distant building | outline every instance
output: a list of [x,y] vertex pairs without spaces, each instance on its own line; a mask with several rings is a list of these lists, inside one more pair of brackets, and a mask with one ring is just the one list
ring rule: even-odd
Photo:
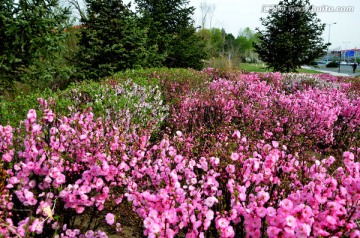
[[356,49],[357,48],[353,49],[350,49],[342,50],[342,60],[350,62],[354,62],[357,58],[360,58],[360,49]]

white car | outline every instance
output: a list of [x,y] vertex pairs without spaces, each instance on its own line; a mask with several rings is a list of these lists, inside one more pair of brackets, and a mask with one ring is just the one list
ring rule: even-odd
[[348,65],[348,63],[344,61],[340,62],[340,65]]

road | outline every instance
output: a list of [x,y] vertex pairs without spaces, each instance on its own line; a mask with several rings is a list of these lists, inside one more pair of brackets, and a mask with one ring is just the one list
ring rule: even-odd
[[341,75],[356,76],[360,75],[360,67],[358,66],[355,75],[353,72],[352,66],[348,66],[342,65],[341,64],[340,71],[339,73],[339,68],[327,68],[323,65],[319,65],[319,68],[311,67],[305,67],[307,68],[324,72],[329,73],[335,75]]

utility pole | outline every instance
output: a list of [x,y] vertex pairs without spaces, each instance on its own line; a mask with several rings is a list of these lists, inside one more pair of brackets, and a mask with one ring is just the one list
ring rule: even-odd
[[346,55],[347,51],[347,44],[351,42],[342,42],[346,44],[345,47],[344,53],[345,51],[344,56],[344,61],[346,61],[346,57],[347,53]]
[[329,60],[329,51],[330,37],[330,31],[331,25],[336,24],[336,22],[328,24],[327,23],[325,24],[329,26],[328,41],[327,56],[327,63]]
[[341,64],[340,60],[341,62],[341,56],[342,52],[340,49],[339,54],[339,64],[338,62],[339,66],[338,73],[340,73]]

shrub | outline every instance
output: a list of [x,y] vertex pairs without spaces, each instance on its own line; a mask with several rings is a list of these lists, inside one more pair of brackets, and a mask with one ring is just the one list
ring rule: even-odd
[[326,65],[327,68],[338,68],[339,67],[339,63],[332,61],[334,62],[331,62],[327,64]]
[[157,86],[149,86],[147,87],[141,86],[129,80],[125,80],[121,84],[110,81],[104,81],[103,83],[87,82],[76,84],[63,91],[52,92],[51,90],[45,90],[40,92],[24,95],[19,95],[14,101],[0,100],[0,123],[4,125],[9,124],[15,127],[26,115],[29,109],[38,107],[37,98],[52,98],[57,102],[54,106],[54,111],[60,115],[67,115],[71,112],[81,111],[87,108],[91,107],[95,117],[108,118],[112,120],[116,120],[126,114],[132,115],[131,120],[126,123],[135,123],[138,125],[144,125],[156,122],[153,126],[159,126],[159,122],[163,120],[167,112],[167,106],[163,105],[161,92]]
[[[45,101],[40,100],[44,108],[43,117],[39,118],[33,109],[28,112],[24,137],[20,137],[17,131],[8,126],[0,128],[1,137],[0,150],[5,168],[9,176],[6,188],[1,199],[1,216],[7,218],[1,224],[0,231],[4,237],[11,235],[45,237],[56,235],[74,237],[107,237],[102,230],[107,226],[117,231],[121,231],[121,225],[117,223],[117,205],[125,198],[132,203],[133,209],[144,221],[144,234],[148,236],[173,237],[182,231],[188,236],[199,236],[242,237],[246,235],[277,237],[281,233],[287,236],[293,234],[306,237],[312,234],[316,236],[343,235],[354,237],[360,234],[355,223],[360,216],[358,210],[359,198],[357,190],[359,162],[357,162],[360,150],[344,152],[343,166],[333,166],[337,158],[330,156],[319,159],[289,152],[286,146],[275,141],[253,140],[242,135],[240,131],[225,133],[218,137],[218,145],[199,158],[192,150],[195,140],[178,131],[173,138],[166,138],[151,146],[146,135],[126,134],[119,123],[95,119],[90,111],[75,113],[68,117],[57,117],[47,106]],[[92,217],[101,218],[86,220],[90,213]]]
[[162,92],[166,104],[172,104],[178,100],[180,95],[185,95],[190,94],[193,92],[205,90],[207,89],[208,82],[211,80],[211,76],[209,74],[190,69],[182,69],[154,68],[149,69],[141,70],[129,70],[125,72],[120,72],[109,78],[122,82],[125,80],[130,79],[134,82],[138,84],[143,86],[154,85],[158,85]]
[[[155,73],[145,77],[169,85],[180,82],[184,90],[173,91],[177,98],[166,101],[171,103],[164,130],[160,130],[155,139],[150,139],[162,118],[154,115],[165,110],[157,100],[159,96],[139,96],[149,93],[151,89],[132,83],[118,84],[120,79],[105,81],[98,89],[88,88],[69,90],[67,96],[74,103],[66,115],[57,114],[55,101],[40,100],[39,110],[30,109],[20,127],[0,126],[0,148],[1,166],[6,172],[5,188],[0,199],[0,235],[10,236],[51,237],[55,235],[73,237],[106,237],[121,231],[120,219],[124,211],[118,208],[127,203],[142,221],[144,235],[150,237],[281,237],[359,237],[360,171],[359,155],[360,99],[352,90],[350,81],[325,75],[318,76],[270,74],[227,74],[221,79],[217,70],[207,70],[188,82],[178,79],[162,81],[169,75]],[[190,83],[203,79],[207,86],[194,89]],[[139,97],[144,99],[140,105],[151,105],[150,110],[135,106]],[[113,99],[110,94],[120,89],[124,92]],[[162,92],[171,92],[167,86],[161,86]],[[101,113],[104,117],[95,117],[95,110]],[[140,125],[150,118],[154,123]],[[85,101],[95,109],[84,107]],[[132,101],[128,106],[121,98]],[[148,83],[147,79],[136,76],[141,81]]]

